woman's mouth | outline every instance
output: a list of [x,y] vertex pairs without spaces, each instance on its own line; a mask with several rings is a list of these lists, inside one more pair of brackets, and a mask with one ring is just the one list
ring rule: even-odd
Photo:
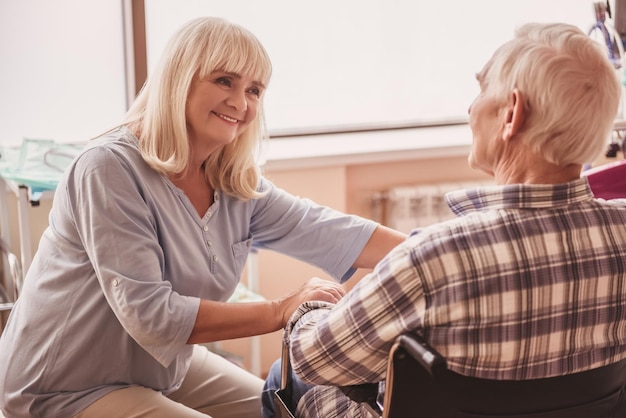
[[233,123],[238,123],[239,121],[239,120],[222,114],[215,112],[211,112],[220,118],[228,122]]

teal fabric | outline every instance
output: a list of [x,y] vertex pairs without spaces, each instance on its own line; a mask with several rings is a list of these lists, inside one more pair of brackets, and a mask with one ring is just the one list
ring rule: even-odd
[[15,147],[5,146],[0,146],[0,176],[5,179],[29,187],[33,196],[45,191],[55,190],[62,174],[85,144],[66,144],[47,139],[31,139],[25,138],[20,146]]

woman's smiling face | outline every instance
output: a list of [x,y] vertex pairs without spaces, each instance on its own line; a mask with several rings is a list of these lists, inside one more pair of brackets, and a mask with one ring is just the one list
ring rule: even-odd
[[242,76],[238,74],[217,71],[212,73],[205,79],[194,80],[186,105],[186,114],[187,128],[190,140],[197,147],[213,146],[217,147],[231,142],[243,132],[257,116],[257,111],[264,88],[263,84],[247,76]]

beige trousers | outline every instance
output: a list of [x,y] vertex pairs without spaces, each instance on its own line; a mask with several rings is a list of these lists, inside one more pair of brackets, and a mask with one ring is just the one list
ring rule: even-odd
[[145,387],[135,386],[114,391],[101,398],[82,411],[74,418],[133,418],[144,417],[157,418],[188,417],[207,418],[207,416],[215,418],[261,418],[261,402],[260,398],[263,386],[263,380],[244,370],[201,346],[195,346],[190,368],[180,389],[166,397],[159,392]]

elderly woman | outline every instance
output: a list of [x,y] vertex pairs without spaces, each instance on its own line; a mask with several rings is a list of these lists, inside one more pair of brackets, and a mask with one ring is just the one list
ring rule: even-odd
[[0,409],[9,417],[201,417],[260,417],[262,380],[195,344],[261,334],[281,329],[295,309],[306,300],[338,301],[345,293],[339,283],[312,278],[296,291],[279,299],[253,303],[226,303],[239,281],[251,245],[278,251],[318,266],[340,281],[348,278],[357,267],[373,267],[387,252],[404,239],[404,235],[364,219],[347,215],[286,193],[261,176],[254,154],[263,136],[262,100],[271,72],[270,60],[260,42],[246,29],[218,18],[198,18],[184,25],[172,38],[159,64],[120,126],[91,142],[67,170],[56,191],[48,228],[44,233],[23,288],[0,341]]

